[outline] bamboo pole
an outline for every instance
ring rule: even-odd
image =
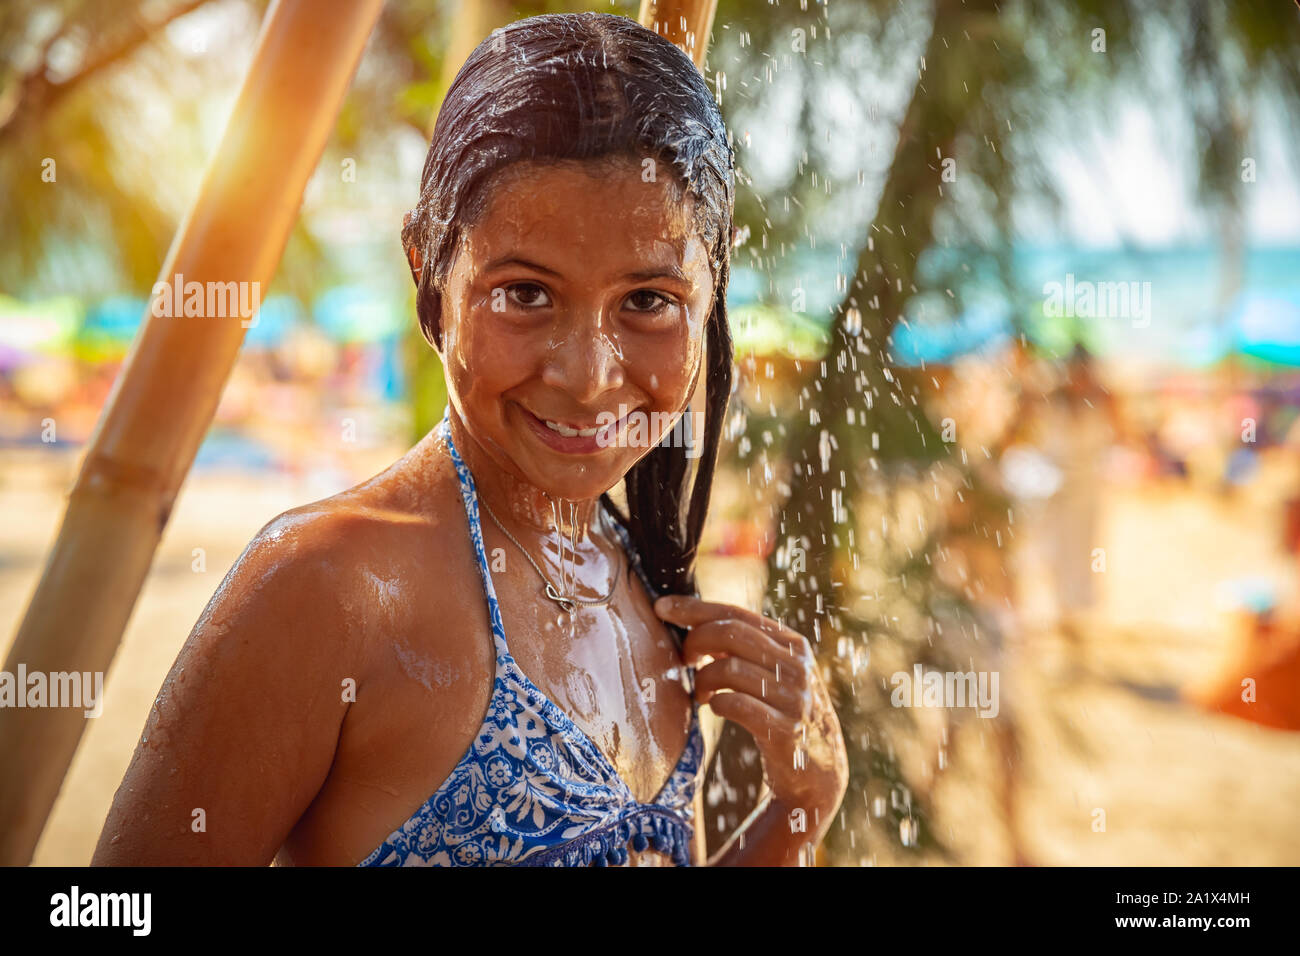
[[[642,0],[637,22],[662,35],[687,53],[699,69],[703,70],[711,30],[717,7],[717,0]]]
[[[242,344],[249,318],[226,305],[226,317],[206,314],[216,303],[205,295],[200,315],[154,316],[155,296],[86,451],[60,531],[5,663],[12,674],[24,663],[28,672],[105,672],[112,661],[181,484],[203,439]],[[267,13],[243,87],[193,207],[178,232],[159,280],[170,285],[177,274],[187,283],[247,283],[258,294],[271,280],[298,212],[305,185],[316,167],[383,0],[275,0]],[[0,725],[0,865],[29,863],[86,724],[82,709],[68,708],[3,709]]]

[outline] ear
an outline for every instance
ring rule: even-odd
[[[421,278],[424,263],[421,251],[418,247],[413,245],[407,249],[407,255],[412,274],[416,284],[419,285]]]
[[[423,266],[423,257],[419,247],[412,245],[405,248],[410,268],[415,282],[419,286]],[[409,211],[403,215],[402,228],[402,235],[405,235],[413,214]]]

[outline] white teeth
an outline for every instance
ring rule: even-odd
[[[556,432],[564,436],[569,437],[575,436],[579,433],[575,430],[567,427],[555,422],[548,420],[544,420],[547,427]]]
[[[579,429],[573,429],[561,424],[548,420],[543,420],[547,427],[566,437],[573,437],[577,436],[588,437],[596,436],[600,428]]]

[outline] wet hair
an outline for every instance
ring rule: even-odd
[[[643,579],[655,597],[667,593],[696,593],[694,571],[732,379],[733,346],[725,309],[734,207],[734,156],[716,101],[690,58],[666,39],[625,16],[598,13],[546,14],[522,19],[491,33],[471,54],[450,87],[440,109],[423,172],[420,199],[403,224],[402,238],[407,250],[419,249],[423,264],[417,278],[417,312],[424,337],[441,348],[441,295],[461,236],[486,206],[487,185],[506,167],[521,162],[610,161],[625,157],[651,159],[672,169],[677,187],[691,197],[692,228],[708,248],[714,280],[714,301],[705,325],[707,368],[701,370],[706,390],[705,429],[698,458],[661,443],[635,464],[624,477],[628,512],[624,516],[605,494],[601,503],[630,534]]]

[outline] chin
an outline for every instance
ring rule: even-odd
[[[622,480],[626,471],[608,465],[598,466],[588,461],[585,468],[578,462],[561,463],[538,469],[534,477],[530,477],[530,483],[555,498],[578,501],[597,498],[618,485]]]

